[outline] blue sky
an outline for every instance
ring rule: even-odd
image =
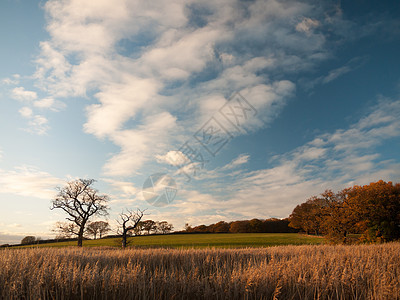
[[[169,221],[179,230],[186,222],[193,225],[250,218],[287,217],[296,205],[328,188],[336,190],[356,184],[364,184],[381,179],[399,182],[400,172],[399,152],[400,148],[400,3],[396,1],[227,1],[76,1],[50,1],[4,0],[0,6],[0,243],[18,242],[26,235],[50,237],[53,224],[64,219],[63,213],[48,210],[56,187],[76,178],[96,178],[96,188],[111,196],[109,221],[113,224],[123,208],[147,208],[148,218]],[[167,173],[177,182],[178,192],[173,202],[163,207],[150,206],[143,197],[142,185],[154,173]],[[204,138],[221,142],[212,146]],[[212,155],[203,146],[213,147]],[[222,130],[212,136],[209,130]],[[229,108],[237,115],[229,115]]]

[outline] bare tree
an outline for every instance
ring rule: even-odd
[[[95,240],[98,234],[101,240],[102,236],[102,235],[110,231],[111,231],[111,229],[108,222],[102,221],[97,221],[93,222],[90,222],[87,226],[87,233],[93,236]]]
[[[71,237],[79,234],[79,227],[75,223],[61,222],[56,222],[53,227],[52,231],[57,234],[56,239],[60,239],[71,238]]]
[[[122,228],[119,230],[122,235],[122,246],[124,249],[127,245],[127,240],[128,232],[134,230],[138,225],[142,218],[144,214],[144,210],[137,209],[136,211],[131,210],[127,209],[126,212],[123,212],[119,214],[120,219],[116,221]]]
[[[59,192],[56,197],[52,201],[52,205],[50,209],[60,208],[69,215],[66,219],[74,223],[79,227],[78,236],[78,246],[82,247],[83,236],[88,220],[93,216],[104,216],[108,214],[108,207],[106,204],[109,199],[107,195],[99,195],[98,191],[90,186],[96,181],[93,179],[78,179],[67,183],[63,188],[59,187],[57,188]]]

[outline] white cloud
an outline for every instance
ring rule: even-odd
[[[147,79],[142,79],[130,76],[120,83],[110,84],[103,87],[101,92],[97,93],[96,96],[102,104],[96,104],[89,106],[87,110],[88,114],[88,121],[84,126],[86,132],[91,133],[99,137],[104,137],[108,135],[111,135],[122,128],[123,124],[131,118],[135,118],[136,114],[141,110],[143,110],[146,104],[152,107],[151,99],[156,97],[157,86],[154,81]]]
[[[30,126],[25,130],[39,135],[43,135],[46,134],[49,129],[48,122],[47,118],[46,118],[43,116],[39,115],[35,115],[29,122],[28,125]]]
[[[48,108],[52,107],[54,103],[54,99],[50,98],[45,98],[34,102],[34,106],[41,108]]]
[[[56,100],[52,98],[44,98],[33,102],[33,106],[39,109],[45,110],[47,109],[57,112],[65,108],[65,104],[63,102]]]
[[[12,78],[6,78],[2,79],[2,83],[8,85],[15,85],[19,84],[20,79],[20,75],[18,74],[14,74],[13,73]]]
[[[318,27],[320,26],[320,22],[318,20],[314,20],[310,18],[304,18],[301,22],[296,25],[296,30],[300,32],[303,32],[307,34],[311,34],[310,33],[313,29]]]
[[[353,70],[348,66],[344,66],[330,71],[328,75],[327,76],[323,78],[322,83],[326,83],[330,82],[343,75]]]
[[[23,107],[19,110],[19,114],[20,113],[22,117],[26,118],[30,118],[32,115],[33,114],[32,109],[31,109],[28,107]]]
[[[31,101],[37,99],[37,93],[33,91],[24,90],[26,89],[23,87],[17,87],[12,90],[12,94],[11,96],[15,99],[23,101]]]
[[[25,106],[20,109],[19,112],[21,116],[29,120],[28,123],[28,128],[23,129],[28,132],[40,135],[42,135],[46,134],[49,128],[47,118],[41,115],[34,115],[32,109],[28,107]]]
[[[158,75],[167,80],[186,79],[194,72],[199,72],[206,66],[206,62],[211,60],[215,57],[212,48],[213,44],[223,33],[217,29],[209,27],[205,27],[189,33],[178,39],[170,41],[166,46],[163,39],[161,43],[151,50],[143,55],[143,65],[148,66],[155,72],[159,73]]]
[[[330,70],[327,75],[321,76],[312,80],[307,79],[305,80],[301,80],[306,89],[309,89],[314,87],[315,85],[320,84],[326,84],[337,79],[338,78],[361,67],[368,59],[369,58],[365,56],[363,57],[356,57],[347,62],[346,64],[337,68]]]
[[[104,172],[109,176],[126,176],[139,173],[140,169],[145,162],[154,157],[154,149],[157,149],[160,153],[167,151],[169,142],[174,139],[174,133],[176,130],[176,118],[167,112],[163,112],[146,118],[143,125],[137,127],[139,129],[129,129],[116,132],[114,134],[111,138],[114,143],[122,148],[121,152],[113,156],[104,166]]]
[[[13,170],[4,170],[0,169],[0,193],[6,193],[20,195],[30,197],[46,199],[51,199],[56,193],[55,187],[63,184],[62,180],[59,179],[46,172],[42,171],[35,167],[29,166],[21,166],[16,168]]]
[[[275,0],[260,0],[244,3],[237,1],[157,1],[147,2],[119,0],[113,2],[103,1],[66,1],[50,0],[44,6],[47,17],[47,30],[51,38],[40,43],[41,52],[36,61],[37,66],[35,76],[38,86],[49,94],[46,98],[38,100],[35,92],[26,91],[22,88],[15,89],[16,97],[33,100],[34,108],[58,111],[62,106],[58,99],[74,97],[89,98],[90,104],[86,107],[87,117],[83,130],[101,139],[107,139],[121,148],[103,166],[104,173],[110,176],[125,176],[139,172],[142,167],[156,156],[175,148],[175,141],[180,141],[197,129],[221,107],[234,92],[239,92],[254,105],[258,113],[243,124],[244,130],[256,130],[265,126],[274,119],[296,88],[294,83],[282,78],[284,74],[310,69],[316,63],[328,57],[326,40],[322,33],[315,33],[313,29],[319,26],[328,26],[316,20],[322,16],[318,6],[292,1],[286,4]],[[32,130],[43,135],[50,127],[44,115],[35,115],[31,121]],[[165,126],[154,128],[155,121],[148,121],[154,116],[161,116]],[[293,24],[293,20],[303,20],[298,24]]]
[[[159,163],[164,163],[169,164],[173,166],[179,166],[185,164],[188,160],[187,156],[180,151],[174,151],[176,150],[172,151],[168,151],[165,155],[155,155],[155,157]]]
[[[28,127],[24,129],[27,132],[34,133],[32,134],[42,135],[46,134],[49,129],[48,122],[47,118],[41,115],[33,115],[33,112],[31,108],[27,107],[22,107],[19,111],[22,117],[23,117],[29,120],[28,123]]]
[[[241,165],[245,164],[249,161],[250,157],[250,155],[246,154],[240,154],[237,158],[233,159],[230,163],[222,167],[221,170],[229,170],[237,167]]]
[[[117,190],[122,197],[129,197],[136,196],[137,192],[138,194],[138,189],[136,188],[132,182],[122,181],[112,179],[108,178],[105,178],[104,181],[108,183],[116,190]]]

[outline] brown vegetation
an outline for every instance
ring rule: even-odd
[[[0,251],[0,299],[179,299],[399,299],[400,289],[400,242],[377,245],[336,246],[294,246],[248,249],[222,249],[188,250],[154,249],[145,250],[131,249],[126,250],[66,248],[60,249],[8,249]]]
[[[244,220],[229,222],[221,221],[217,223],[208,225],[200,225],[193,227],[188,224],[185,225],[185,232],[206,233],[272,233],[294,233],[299,231],[289,226],[289,219],[280,219],[272,218],[264,220],[254,219],[248,220]]]
[[[359,234],[361,242],[383,242],[396,240],[400,238],[400,183],[395,184],[381,180],[362,186],[355,186],[344,189],[336,193],[328,190],[318,196],[311,197],[305,202],[296,206],[289,218],[291,227],[302,230],[308,234],[323,234],[330,240],[337,243],[350,243],[349,234]]]

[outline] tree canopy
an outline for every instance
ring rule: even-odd
[[[291,227],[302,230],[307,233],[314,234],[324,234],[333,242],[348,243],[348,234],[360,234],[360,240],[371,241],[390,241],[400,238],[400,183],[395,184],[381,180],[362,186],[356,185],[352,187],[344,189],[336,193],[329,190],[326,191],[319,196],[312,197],[305,202],[296,206],[289,218]]]

